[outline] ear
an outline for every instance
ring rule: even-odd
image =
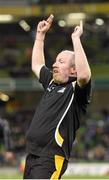
[[[70,72],[71,77],[72,76],[76,76],[77,74],[75,67],[71,67]]]

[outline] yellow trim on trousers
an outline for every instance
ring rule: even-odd
[[[59,177],[63,166],[64,160],[65,158],[61,156],[57,155],[55,155],[55,165],[56,171],[54,171],[50,179],[51,180],[60,178]]]

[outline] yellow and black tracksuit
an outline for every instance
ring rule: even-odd
[[[80,88],[76,82],[76,78],[74,77],[69,79],[67,83],[60,84],[56,84],[52,79],[52,74],[47,67],[43,66],[40,73],[40,82],[43,85],[45,92],[37,108],[26,137],[27,139],[27,151],[29,155],[27,159],[26,164],[25,174],[24,178],[28,178],[26,174],[28,168],[29,170],[29,174],[31,174],[31,178],[42,179],[57,179],[61,177],[67,167],[67,163],[69,159],[73,141],[74,141],[76,131],[79,127],[79,123],[80,115],[86,111],[87,105],[90,101],[91,81],[83,88]],[[32,161],[36,158],[38,163],[44,165],[40,166],[35,165],[31,165],[31,167],[27,168],[28,161]],[[45,160],[46,158],[46,162],[49,162],[47,166],[44,160]],[[39,173],[35,170],[38,169]],[[45,172],[45,178],[43,177]],[[34,173],[32,172],[35,168]],[[48,173],[49,168],[50,172]],[[32,175],[35,173],[35,176]],[[46,175],[47,172],[48,178]]]

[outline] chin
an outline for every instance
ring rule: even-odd
[[[54,82],[58,84],[62,84],[67,82],[68,81],[64,81],[59,79],[54,79]]]
[[[54,82],[60,84],[61,82],[59,80],[55,79],[54,78]]]
[[[62,78],[59,78],[59,77],[53,76],[53,79],[55,83],[58,83],[58,84],[63,84],[63,83],[66,83],[68,80],[67,78],[65,79],[64,78],[62,79]],[[64,80],[63,79],[64,79]]]

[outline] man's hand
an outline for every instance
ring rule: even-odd
[[[74,31],[71,35],[71,37],[72,39],[76,37],[80,37],[82,35],[83,31],[83,23],[84,22],[80,21],[80,25],[75,27]]]
[[[6,161],[10,161],[14,160],[15,156],[13,152],[8,151],[4,153],[4,157]]]
[[[39,32],[43,34],[45,34],[50,28],[53,21],[54,16],[51,14],[48,18],[47,20],[43,20],[39,22],[37,28],[37,32]]]

